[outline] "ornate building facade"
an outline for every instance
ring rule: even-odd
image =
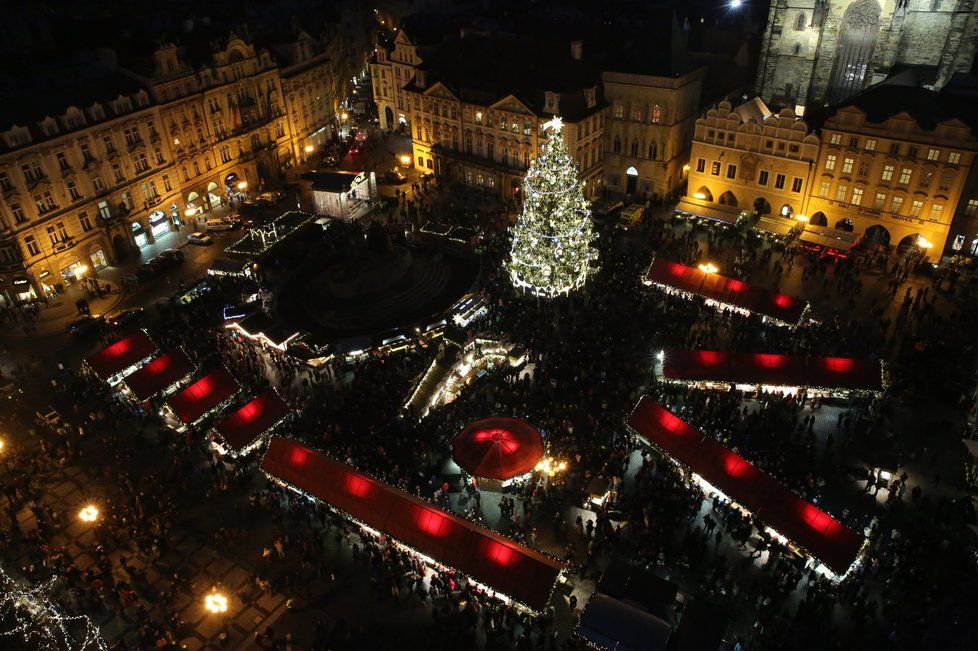
[[[974,0],[771,0],[767,24],[762,37],[761,55],[756,78],[756,92],[766,101],[792,105],[797,104],[813,106],[838,102],[887,77],[896,65],[926,66],[932,87],[942,87],[955,72],[971,70],[978,30],[978,2]]]

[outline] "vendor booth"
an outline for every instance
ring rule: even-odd
[[[460,468],[476,478],[479,488],[498,492],[518,478],[528,476],[543,457],[544,451],[542,436],[539,430],[522,420],[496,416],[473,422],[460,431],[452,441],[453,459]]]
[[[733,383],[739,391],[752,391],[758,387],[767,391],[794,392],[803,387],[818,395],[844,396],[851,392],[879,393],[885,389],[883,362],[877,359],[836,357],[817,357],[777,354],[697,350],[666,350],[659,354],[655,363],[655,376],[666,381],[697,385],[709,388],[726,388]]]
[[[240,389],[238,384],[227,370],[220,368],[198,379],[176,394],[168,401],[166,408],[183,426],[178,425],[175,429],[181,430],[188,426],[192,426],[210,414],[220,409],[228,403]]]
[[[370,213],[372,201],[377,198],[377,190],[375,174],[371,171],[361,172],[335,171],[313,171],[301,175],[300,179],[309,183],[313,194],[313,199],[317,214],[326,215],[346,221],[352,221]]]
[[[86,358],[85,365],[99,380],[106,382],[110,385],[116,385],[127,375],[137,370],[147,363],[153,355],[157,352],[158,348],[144,331],[140,330],[117,341]]]
[[[182,350],[176,349],[156,358],[124,379],[123,386],[135,401],[143,402],[162,392],[168,394],[192,375],[196,371],[196,367]]]
[[[470,577],[497,598],[515,603],[537,613],[546,608],[563,568],[562,563],[477,524],[440,509],[426,501],[395,488],[325,454],[291,440],[274,436],[262,461],[262,469],[269,478],[325,504],[360,527],[367,534],[385,534],[437,570],[454,569]]]
[[[233,411],[214,426],[216,437],[214,445],[220,452],[229,454],[233,457],[246,455],[261,444],[269,434],[293,413],[291,408],[273,389],[269,389],[241,407]]]
[[[795,326],[799,324],[809,308],[807,301],[712,272],[666,260],[653,260],[643,280],[646,285],[653,285],[670,293],[701,296],[719,309],[730,309],[746,314],[756,314],[779,325]]]
[[[714,493],[765,523],[769,534],[793,551],[809,559],[817,571],[835,581],[842,580],[860,561],[867,546],[867,540],[815,505],[797,496],[782,484],[750,462],[724,447],[713,438],[694,428],[647,396],[642,396],[626,423],[641,441],[653,446],[690,473],[707,494]]]

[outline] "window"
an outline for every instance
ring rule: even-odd
[[[737,169],[737,165],[733,164],[728,164],[727,169],[726,178],[731,179],[736,179]]]
[[[21,168],[28,183],[28,185],[45,177],[38,161],[32,161],[31,163],[22,165]]]
[[[859,141],[858,137],[852,136],[849,139],[849,148],[854,149],[858,149],[859,147]]]
[[[943,214],[944,205],[935,203],[932,204],[931,215],[932,219],[939,221]]]
[[[662,110],[660,105],[656,104],[652,108],[650,114],[650,119],[651,123],[656,124],[661,123],[662,119]]]
[[[794,177],[792,182],[791,191],[797,193],[801,192],[803,183],[803,179],[799,177]]]
[[[886,194],[881,192],[877,192],[875,197],[874,206],[876,209],[881,210],[884,208],[886,199]]]
[[[965,210],[965,214],[969,216],[975,216],[978,212],[978,199],[970,199],[967,203]]]
[[[698,158],[696,165],[696,170],[699,174],[705,172],[706,160],[702,158]]]
[[[711,163],[711,175],[719,176],[721,171],[721,164],[718,160]]]
[[[890,212],[895,213],[899,213],[902,207],[904,200],[903,196],[894,196],[892,200],[891,205]]]
[[[888,181],[892,180],[894,171],[894,165],[885,165],[882,172],[881,177],[881,181]]]
[[[858,175],[861,177],[867,177],[869,173],[870,169],[870,161],[862,160],[859,162]]]
[[[172,191],[172,185],[170,180],[168,174],[162,174],[162,180],[163,186],[166,192]]]
[[[148,161],[145,152],[139,152],[133,160],[133,164],[135,169],[137,173],[141,173],[146,172],[149,168]]]
[[[961,155],[959,152],[949,152],[948,157],[948,164],[956,165],[960,163]]]
[[[58,163],[59,169],[64,170],[68,170],[70,166],[67,161],[64,152],[57,152],[56,157]]]
[[[797,15],[795,22],[795,30],[798,31],[804,30],[807,22],[805,13],[802,12]]]
[[[70,180],[66,182],[66,186],[69,195],[72,200],[77,200],[81,198],[81,196],[77,188],[76,181]]]
[[[35,256],[39,255],[41,251],[39,246],[34,236],[33,235],[29,235],[24,238],[24,242],[28,251],[31,256]]]
[[[909,183],[911,179],[912,171],[910,168],[902,168],[899,179],[899,183],[905,185]]]
[[[918,188],[927,188],[930,186],[933,176],[933,172],[929,170],[925,170],[920,176],[918,180]]]
[[[57,206],[49,190],[44,191],[34,195],[34,200],[39,213],[43,214],[55,209]]]
[[[639,148],[639,144],[637,140],[633,140],[631,144],[630,149],[631,156],[636,157],[638,156]]]
[[[854,163],[854,159],[847,157],[844,160],[841,171],[844,174],[851,174],[853,169]]]
[[[853,189],[853,193],[852,197],[851,204],[856,205],[861,205],[862,198],[865,191],[861,188],[857,187]]]
[[[623,105],[619,103],[615,105],[614,112],[614,117],[617,119],[623,119],[624,109]]]
[[[0,172],[0,190],[7,191],[14,189],[8,175],[4,172]]]
[[[834,145],[837,145],[841,143],[841,134],[836,133],[832,133],[830,137],[830,143]]]
[[[910,211],[910,216],[915,217],[919,217],[921,213],[923,206],[923,202],[918,200],[913,200]]]
[[[231,158],[230,147],[227,145],[222,145],[219,150],[220,160],[221,158],[222,163],[226,163],[230,162]]]
[[[789,144],[789,152],[797,154],[800,150],[800,149],[799,145],[795,144],[791,144],[790,146]]]
[[[767,186],[769,181],[769,170],[760,170],[757,183],[762,186]]]
[[[785,174],[778,173],[776,174],[774,186],[777,189],[783,189],[785,186],[786,178]]]
[[[949,191],[953,180],[953,176],[946,174],[942,175],[939,184],[939,191],[945,193]]]
[[[93,227],[90,217],[84,211],[79,214],[79,223],[82,231],[87,232],[92,231]]]
[[[929,148],[927,155],[927,160],[935,161],[939,159],[940,153],[940,149]]]
[[[837,201],[845,201],[848,191],[848,186],[845,184],[838,184],[836,191],[836,197],[835,197]]]
[[[837,156],[834,154],[828,154],[826,158],[825,166],[825,170],[830,171],[834,170],[836,166]]]
[[[14,219],[16,224],[21,224],[27,221],[26,215],[25,215],[21,206],[19,203],[10,203],[9,205],[10,211]]]
[[[648,158],[654,160],[656,157],[657,151],[657,147],[654,142],[649,145],[648,150]]]
[[[642,107],[636,104],[633,108],[631,114],[631,119],[634,121],[642,121]]]
[[[919,154],[919,147],[915,146],[908,146],[907,155],[910,158],[917,158]]]
[[[620,137],[616,135],[613,141],[613,152],[616,153],[620,153],[621,149],[621,142]]]
[[[900,152],[900,144],[898,143],[891,143],[890,148],[890,154],[896,156],[898,156]]]
[[[831,182],[823,180],[820,183],[818,194],[817,196],[822,197],[826,197],[830,194]]]
[[[864,146],[865,150],[870,151],[875,151],[877,146],[877,139],[869,138],[865,141]]]
[[[765,141],[765,147],[771,149],[773,149],[774,145],[774,141],[770,139],[769,139]]]
[[[91,178],[93,188],[96,193],[100,193],[104,191],[104,185],[100,176],[94,173]]]

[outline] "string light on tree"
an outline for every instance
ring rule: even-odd
[[[542,125],[548,135],[541,154],[533,161],[523,181],[523,209],[513,229],[513,244],[507,268],[515,288],[537,296],[549,298],[575,291],[584,285],[596,262],[597,252],[591,245],[595,237],[592,231],[589,202],[583,196],[583,182],[579,179],[577,170],[560,133],[563,125],[559,116]]]

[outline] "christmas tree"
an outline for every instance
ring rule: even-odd
[[[537,296],[551,297],[572,292],[584,286],[598,253],[591,246],[595,237],[592,231],[589,203],[583,196],[583,183],[578,177],[577,170],[560,133],[562,123],[559,116],[543,125],[548,137],[542,152],[531,165],[523,181],[523,209],[513,230],[513,240],[510,260],[507,266],[514,287]]]

